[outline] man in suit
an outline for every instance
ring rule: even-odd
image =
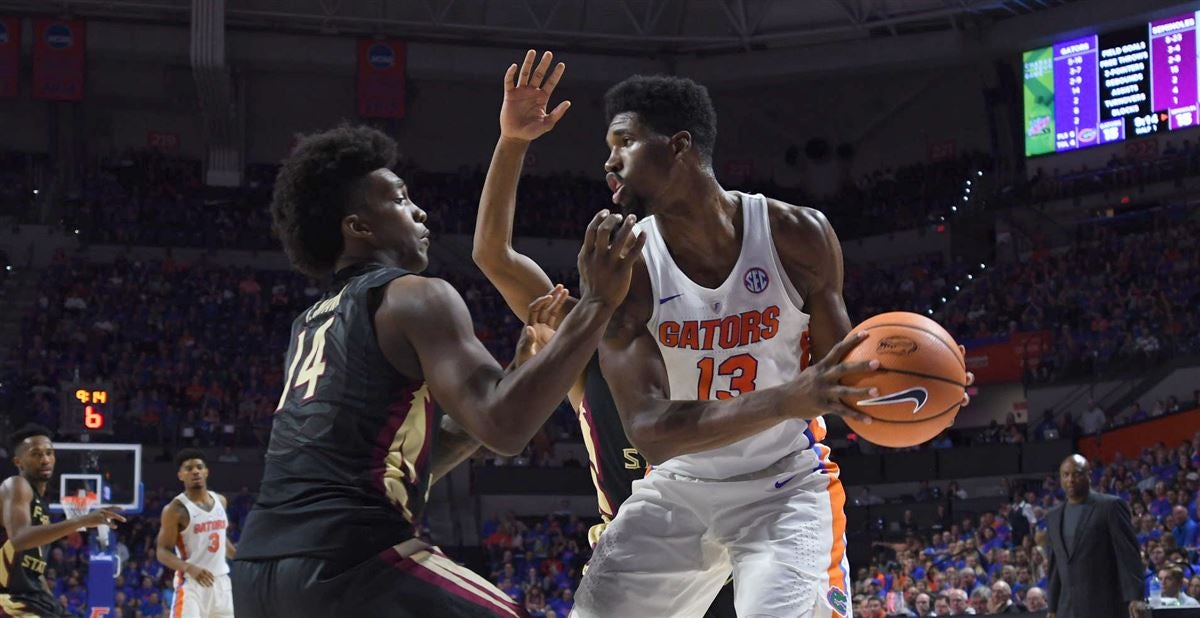
[[[1068,500],[1049,511],[1049,570],[1048,583],[1050,618],[1149,618],[1149,610],[1143,599],[1142,563],[1129,509],[1125,502],[1114,496],[1092,492],[1090,486],[1090,466],[1083,456],[1076,454],[1065,459],[1060,466],[1060,481]]]

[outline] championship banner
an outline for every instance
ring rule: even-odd
[[[15,97],[19,91],[20,41],[21,23],[20,18],[10,17],[0,17],[0,98]]]
[[[34,19],[33,24],[33,97],[37,99],[60,101],[82,101],[84,96],[86,33],[85,21],[76,20]]]
[[[359,116],[365,118],[403,118],[405,114],[406,68],[406,45],[403,41],[370,39],[359,39],[357,48],[358,60],[358,78],[357,91]]]

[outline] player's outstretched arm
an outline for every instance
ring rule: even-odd
[[[8,538],[17,552],[23,551],[51,543],[67,536],[74,531],[81,527],[93,528],[107,523],[115,527],[115,522],[125,522],[125,518],[114,508],[104,507],[91,511],[84,516],[46,525],[34,525],[30,517],[30,509],[33,498],[33,489],[27,480],[19,476],[14,476],[6,480],[0,487],[0,513]]]
[[[160,526],[156,541],[156,559],[167,568],[194,578],[203,586],[207,587],[212,585],[214,578],[211,572],[186,562],[173,553],[178,539],[180,530],[189,523],[190,519],[185,508],[177,500],[173,500],[163,508],[160,518]]]
[[[514,455],[520,451],[567,394],[595,350],[610,317],[628,290],[632,257],[637,255],[646,238],[634,232],[634,217],[624,218],[601,211],[589,225],[578,262],[584,292],[580,301],[560,325],[557,333],[535,357],[509,374],[502,370],[476,337],[465,302],[449,284],[437,279],[405,276],[390,283],[376,315],[376,329],[383,351],[397,368],[412,366],[406,352],[410,345],[434,397],[467,432],[498,453]]]
[[[517,188],[525,155],[531,142],[552,129],[570,106],[570,101],[562,101],[551,113],[546,111],[548,101],[565,70],[565,64],[560,63],[550,70],[554,55],[547,50],[534,68],[535,51],[530,50],[526,55],[519,72],[515,64],[510,66],[504,78],[504,97],[500,115],[500,136],[487,175],[481,196],[473,242],[473,260],[500,292],[510,308],[522,321],[526,321],[528,305],[551,289],[551,280],[536,262],[515,250],[512,243]]]
[[[633,288],[611,322],[600,347],[601,368],[609,384],[629,440],[650,463],[656,465],[677,456],[726,446],[766,430],[789,418],[813,418],[828,412],[852,415],[869,423],[867,417],[841,404],[839,398],[871,395],[872,390],[840,386],[837,381],[844,375],[872,370],[867,363],[844,364],[840,361],[860,340],[850,340],[837,344],[827,357],[791,382],[776,387],[749,392],[726,400],[672,400],[666,368],[656,343],[645,326],[651,311],[650,285],[644,265],[639,262],[635,269]]]

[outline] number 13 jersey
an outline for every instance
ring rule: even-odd
[[[645,218],[638,225],[648,236],[642,252],[652,287],[653,314],[646,326],[660,349],[669,379],[671,400],[728,399],[754,390],[768,388],[794,379],[807,365],[809,316],[801,310],[803,301],[784,270],[774,246],[766,199],[761,195],[738,194],[742,203],[743,235],[740,255],[729,277],[716,289],[701,287],[679,269],[669,251],[654,216]],[[760,471],[790,454],[811,449],[825,434],[822,420],[793,419],[724,447],[676,457],[656,467],[664,471],[702,479],[725,479]]]

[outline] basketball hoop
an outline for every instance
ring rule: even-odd
[[[67,495],[62,497],[62,501],[64,513],[70,518],[82,518],[98,506],[99,499],[96,493],[80,489],[76,495]],[[98,527],[98,540],[102,547],[107,547],[109,532],[109,525],[103,524]],[[77,531],[82,532],[86,531],[86,527],[79,527]]]

